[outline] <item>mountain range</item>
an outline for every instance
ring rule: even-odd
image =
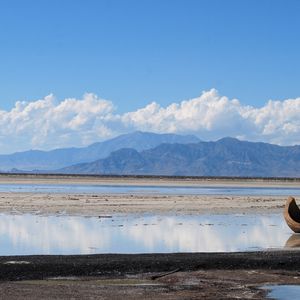
[[[300,177],[300,146],[292,146],[284,147],[271,144],[242,141],[232,138],[224,138],[214,142],[203,142],[184,144],[175,143],[171,144],[163,143],[151,149],[140,151],[130,148],[121,149],[111,153],[107,158],[97,160],[93,162],[80,164],[57,170],[61,173],[88,174],[107,174],[130,175],[153,175],[222,176],[239,176],[270,177]]]
[[[132,133],[119,136],[103,142],[99,142],[83,148],[68,148],[45,151],[33,150],[0,156],[0,171],[46,173],[80,174],[133,175],[210,176],[288,177],[300,177],[300,146],[282,146],[265,143],[242,141],[230,137],[221,139],[217,141],[205,142],[192,135],[160,134],[136,131]]]
[[[85,163],[94,161],[108,156],[114,151],[124,148],[133,148],[138,151],[140,151],[153,148],[163,143],[179,143],[183,144],[190,143],[196,143],[200,141],[197,137],[190,135],[164,134],[159,134],[137,131],[132,133],[121,135],[103,142],[98,142],[82,148],[65,148],[48,151],[32,150],[10,154],[0,155],[0,171],[9,171],[12,169],[16,169],[25,171],[42,170],[52,171],[61,168],[72,165],[85,162]]]

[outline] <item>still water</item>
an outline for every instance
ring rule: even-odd
[[[32,185],[28,184],[0,184],[0,192],[21,192],[44,193],[66,193],[70,194],[81,193],[108,193],[121,194],[132,193],[130,194],[139,193],[161,194],[198,195],[269,195],[290,196],[288,195],[300,196],[300,188],[264,187],[246,187],[210,186],[160,186],[122,185],[86,185],[48,184],[36,184]]]
[[[268,296],[267,297],[271,299],[284,300],[299,300],[300,298],[300,286],[298,285],[275,285],[273,286],[269,285],[271,286],[266,286],[263,288],[269,290]]]
[[[251,215],[234,214],[214,215],[190,215],[186,216],[168,215],[132,215],[126,216],[119,215],[96,217],[59,216],[18,215],[0,214],[0,255],[54,254],[81,254],[104,253],[149,253],[192,252],[221,252],[247,251],[267,249],[281,249],[286,246],[293,247],[300,244],[300,235],[292,235],[290,230],[286,225],[281,214]],[[290,238],[294,241],[289,243]]]

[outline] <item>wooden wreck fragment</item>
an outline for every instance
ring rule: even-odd
[[[284,210],[284,217],[287,224],[295,233],[300,233],[300,210],[296,203],[295,198],[291,197],[288,197]]]

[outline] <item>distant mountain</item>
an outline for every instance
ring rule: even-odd
[[[80,163],[87,162],[91,162],[108,156],[112,152],[122,148],[132,148],[139,151],[155,147],[162,143],[183,143],[181,144],[199,142],[198,138],[192,135],[158,134],[138,131],[129,134],[125,134],[109,140],[102,142],[95,143],[87,147],[81,148],[65,148],[48,151],[33,150],[5,155],[0,155],[0,170],[5,171],[13,169],[17,169],[26,171],[31,170],[53,170]]]
[[[242,141],[231,138],[224,138],[216,142],[202,142],[190,144],[162,144],[152,149],[145,150],[140,152],[134,149],[121,149],[112,153],[109,157],[90,163],[80,164],[68,167],[57,171],[62,173],[95,174],[107,174],[174,175],[207,176],[246,176],[277,177],[300,177],[300,146],[281,147],[281,146],[264,143],[258,143]]]

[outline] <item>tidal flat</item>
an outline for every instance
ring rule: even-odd
[[[150,299],[164,298],[169,299],[230,299],[234,298],[253,299],[264,299],[268,293],[261,286],[271,284],[300,284],[299,245],[290,241],[299,240],[283,222],[282,211],[288,194],[300,198],[300,180],[247,178],[243,179],[231,178],[114,177],[39,175],[0,175],[0,221],[2,233],[2,249],[9,249],[0,258],[1,281],[0,291],[3,296],[14,299],[23,298],[32,299],[47,298]],[[22,250],[30,241],[43,246],[35,252],[14,252],[12,247],[20,243]],[[50,246],[52,242],[58,250],[71,243],[80,245],[72,252],[50,252],[49,248],[43,248],[44,243]],[[143,244],[151,246],[137,251],[130,250],[136,242],[137,232]],[[104,253],[100,246],[115,235],[116,243]],[[73,220],[85,219],[88,226],[83,227]],[[250,249],[255,236],[260,247]],[[117,250],[130,243],[126,254]],[[160,245],[165,240],[170,247],[168,251]],[[11,234],[11,244],[4,239],[7,233]],[[155,243],[160,244],[156,251],[150,251]],[[65,226],[73,230],[74,235],[65,230]],[[57,243],[54,238],[65,234]],[[90,244],[81,248],[87,238]],[[133,240],[125,240],[130,234]],[[53,234],[46,240],[49,232]],[[227,231],[235,234],[229,236]],[[214,247],[208,248],[210,242]],[[75,233],[74,226],[79,230]]]

